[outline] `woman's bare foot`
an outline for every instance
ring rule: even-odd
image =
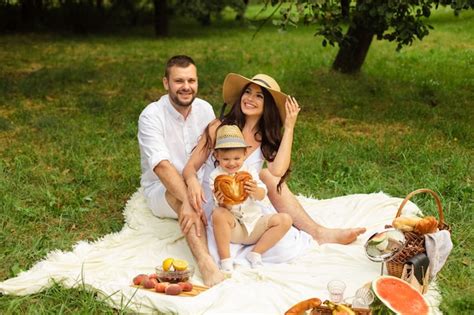
[[[205,285],[209,287],[211,287],[221,282],[225,279],[225,276],[218,268],[211,256],[207,257],[209,258],[204,259],[200,262],[198,262],[198,267],[201,273],[202,278]]]
[[[345,244],[349,244],[355,241],[359,235],[363,234],[367,230],[364,228],[360,228],[338,229],[333,229],[321,227],[311,236],[319,243],[317,244],[332,243]]]

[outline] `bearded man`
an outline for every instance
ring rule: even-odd
[[[163,85],[168,94],[162,96],[159,100],[148,105],[141,113],[138,124],[138,137],[141,160],[141,182],[148,205],[154,215],[163,218],[172,218],[177,219],[193,255],[195,257],[205,285],[212,286],[222,281],[225,277],[220,271],[208,251],[205,225],[207,224],[205,215],[195,211],[188,201],[186,186],[182,176],[182,171],[206,126],[216,117],[209,103],[196,97],[198,90],[198,83],[197,70],[194,62],[189,56],[179,55],[169,59],[166,65]]]

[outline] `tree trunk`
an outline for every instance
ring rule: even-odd
[[[344,19],[348,19],[350,12],[350,0],[341,0],[341,15],[342,15]]]
[[[98,12],[101,19],[103,19],[105,16],[105,11],[104,4],[103,0],[96,0],[96,8]]]
[[[37,26],[40,21],[42,13],[43,5],[42,0],[22,0],[21,3],[21,15],[22,27],[26,29],[31,30]]]
[[[197,18],[202,27],[203,26],[207,26],[206,27],[211,25],[211,14],[209,13],[201,15]]]
[[[337,55],[332,67],[335,70],[344,73],[350,74],[359,72],[364,62],[370,46],[374,36],[374,33],[368,29],[356,23],[350,26],[345,36],[347,40],[341,44]]]
[[[237,12],[236,18],[234,18],[238,21],[243,21],[245,12],[247,7],[248,7],[249,1],[250,0],[243,0],[243,6],[242,11]]]
[[[168,21],[168,15],[167,13],[168,9],[167,4],[167,0],[153,0],[154,4],[154,18],[155,32],[156,36],[160,37],[164,37],[168,35],[169,28]]]

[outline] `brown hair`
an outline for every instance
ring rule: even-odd
[[[264,97],[264,104],[263,113],[258,123],[258,129],[254,135],[255,139],[261,143],[260,146],[262,153],[266,160],[272,162],[275,158],[279,148],[282,138],[282,128],[283,126],[280,115],[273,96],[263,87],[261,87]],[[236,125],[242,130],[246,122],[245,115],[241,109],[241,98],[250,83],[243,88],[239,97],[232,106],[229,112],[225,114],[226,104],[223,105],[219,119],[223,125]],[[212,142],[209,133],[209,124],[205,130],[206,138],[206,149],[211,150],[214,144]],[[281,192],[281,185],[288,177],[291,171],[291,168],[289,168],[281,178],[277,186],[277,191]]]
[[[165,73],[165,77],[169,79],[169,69],[173,67],[173,66],[177,66],[183,68],[185,68],[192,64],[192,65],[196,65],[195,64],[192,58],[188,56],[184,55],[175,55],[168,60],[166,64]]]

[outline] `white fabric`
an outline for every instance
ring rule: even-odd
[[[310,235],[293,227],[292,227],[277,244],[265,252],[262,256],[264,263],[283,263],[291,260],[299,256],[309,248],[314,242]],[[219,257],[213,230],[212,219],[210,215],[214,206],[213,199],[209,198],[204,206],[204,209],[210,223],[207,229],[208,242],[209,250],[217,264]],[[230,243],[230,252],[231,256],[234,260],[235,264],[249,265],[249,261],[245,258],[253,248],[253,245],[247,246],[240,244]],[[244,167],[260,172],[263,166],[264,158],[260,148],[256,148],[244,161]],[[266,197],[263,201],[254,201],[260,209],[263,215],[273,214],[277,213]],[[212,176],[205,176],[215,171],[212,154],[204,166],[204,178],[212,181]],[[206,196],[210,196],[212,190],[210,183],[204,180],[202,186]],[[253,173],[252,177],[257,177]]]
[[[155,216],[162,218],[171,218],[178,219],[177,213],[173,209],[169,204],[166,198],[166,187],[163,185],[155,185],[153,189],[149,193],[147,197],[147,204],[150,209]]]
[[[65,287],[85,288],[98,292],[100,297],[117,309],[125,306],[133,312],[149,313],[159,311],[165,313],[196,314],[282,314],[295,303],[311,297],[328,298],[327,282],[333,279],[342,279],[347,285],[344,297],[352,296],[358,288],[377,277],[380,272],[380,264],[372,262],[366,258],[363,245],[370,235],[392,221],[402,200],[390,197],[382,193],[350,195],[326,200],[317,200],[299,196],[298,198],[313,218],[329,227],[343,227],[366,226],[369,230],[350,245],[326,244],[319,246],[315,244],[302,255],[290,262],[276,265],[268,264],[262,269],[252,269],[246,266],[236,266],[231,278],[195,297],[184,297],[168,296],[130,287],[133,277],[140,273],[150,273],[167,257],[179,257],[195,263],[175,220],[154,218],[147,205],[140,189],[128,202],[124,211],[126,224],[120,232],[107,235],[95,242],[78,242],[70,252],[53,251],[27,271],[0,283],[0,292],[4,294],[25,295],[35,293],[51,285],[53,281],[62,282]],[[426,296],[434,314],[439,313],[438,307],[440,298],[433,281]],[[410,201],[403,211],[411,213],[420,212]],[[196,284],[202,283],[198,271],[191,280]]]
[[[140,149],[141,163],[141,185],[144,189],[146,196],[148,196],[155,185],[161,185],[160,180],[153,171],[154,167],[163,160],[167,160],[175,166],[179,173],[181,173],[185,165],[205,128],[215,117],[212,107],[209,103],[201,99],[197,98],[193,101],[191,110],[186,119],[177,111],[170,102],[168,95],[164,95],[156,102],[151,103],[144,109],[140,115],[138,123],[138,140]]]
[[[243,202],[237,205],[232,206],[230,211],[238,221],[240,223],[244,225],[249,236],[254,229],[257,222],[262,216],[262,211],[260,205],[253,198],[249,197]],[[257,172],[253,169],[248,169],[244,164],[237,172],[245,171],[251,174],[253,180],[255,180],[258,188],[264,189],[266,196],[267,190],[266,185],[261,181]],[[213,170],[210,175],[210,190],[214,192],[214,182],[217,176],[222,175],[231,175],[220,166],[219,166]],[[214,207],[218,206],[217,205],[217,201],[214,195]]]
[[[426,253],[429,259],[430,263],[430,279],[434,279],[437,274],[442,268],[447,260],[450,253],[453,248],[453,244],[451,240],[451,233],[446,230],[442,230],[435,233],[425,234],[425,241]]]

